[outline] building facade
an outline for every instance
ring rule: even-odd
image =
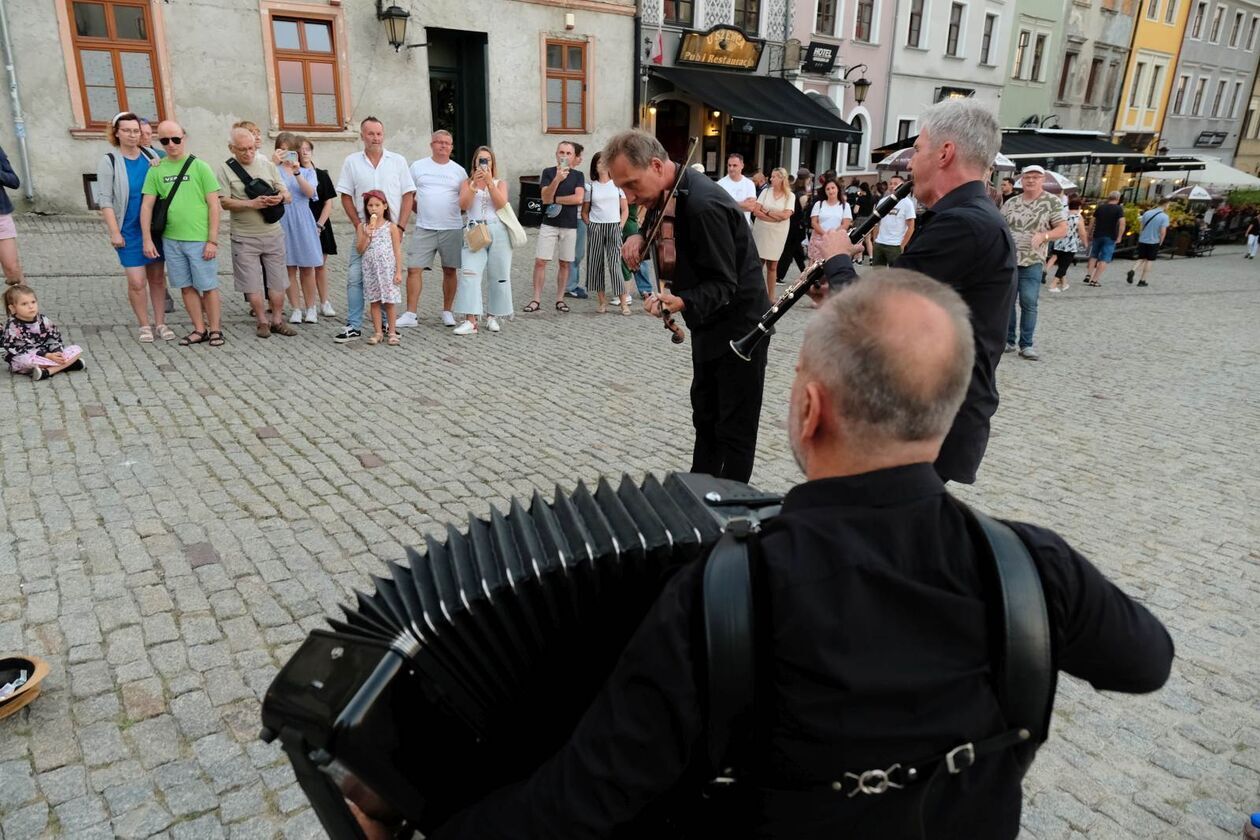
[[[1054,116],[1060,127],[1069,129],[1110,132],[1115,122],[1121,82],[1127,61],[1134,23],[1133,0],[1118,4],[1105,0],[1070,0],[1066,3],[1058,74],[1051,89]]]
[[[429,136],[436,127],[452,130],[461,163],[483,142],[496,147],[506,176],[535,173],[552,160],[556,141],[569,137],[592,148],[634,121],[634,0],[475,0],[420,3],[415,0],[388,0],[410,13],[405,46],[390,46],[377,4],[364,0],[220,0],[214,4],[178,0],[46,0],[39,3],[7,3],[9,34],[17,55],[13,71],[25,118],[26,152],[34,195],[28,207],[46,212],[84,211],[91,197],[90,176],[107,147],[103,130],[116,111],[129,109],[151,119],[176,118],[186,127],[191,153],[212,160],[226,157],[228,128],[235,120],[250,119],[263,127],[265,147],[282,130],[298,131],[313,140],[318,163],[336,173],[344,156],[358,148],[358,122],[371,114],[385,122],[387,147],[412,159],[427,156]],[[21,155],[11,118],[0,129],[0,141],[17,164]]]
[[[1076,128],[1056,122],[1052,103],[1063,60],[1064,0],[1018,0],[1011,11],[1012,21],[1007,54],[1008,70],[999,116],[1003,126],[1047,127]],[[1076,0],[1067,0],[1066,5],[1071,6]]]
[[[1238,142],[1235,152],[1233,165],[1238,169],[1260,176],[1260,73],[1258,73],[1253,84],[1243,121],[1240,128]]]
[[[1117,108],[1114,129],[1121,143],[1136,150],[1154,154],[1163,146],[1161,135],[1173,85],[1174,71],[1186,32],[1186,24],[1196,0],[1141,0],[1137,9],[1132,42]]]
[[[1160,142],[1172,155],[1205,154],[1231,164],[1240,139],[1255,76],[1260,45],[1260,4],[1238,0],[1192,0],[1189,22],[1172,83],[1173,91],[1163,124]]]

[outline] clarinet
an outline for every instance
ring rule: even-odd
[[[789,287],[761,318],[757,325],[741,338],[730,341],[731,350],[744,361],[750,361],[757,346],[766,338],[774,333],[773,325],[803,296],[822,279],[825,260],[817,260],[808,265],[794,284]],[[906,181],[893,192],[883,197],[875,206],[871,215],[849,231],[850,243],[856,244],[903,199],[910,195],[913,185],[911,181]]]

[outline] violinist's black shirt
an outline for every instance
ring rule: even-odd
[[[907,838],[921,795],[929,837],[1007,840],[1019,832],[1021,785],[1010,752],[990,754],[959,776],[943,775],[924,796],[922,786],[868,796],[800,794],[792,789],[844,778],[842,774],[919,760],[1007,730],[991,687],[986,612],[972,541],[964,519],[931,465],[920,463],[860,475],[806,482],[788,493],[780,515],[763,530],[762,545],[772,633],[773,713],[756,723],[765,746],[757,762],[761,783],[748,795],[747,837],[800,839]],[[704,752],[702,680],[705,641],[696,628],[704,564],[695,563],[675,575],[635,634],[612,675],[565,745],[530,778],[492,795],[442,826],[430,839],[564,838],[570,840],[606,837],[669,788]],[[1122,592],[1054,532],[1035,526],[1009,522],[1027,546],[1039,570],[1048,605],[1054,665],[1102,690],[1149,693],[1166,682],[1173,655],[1173,643],[1157,618]]]

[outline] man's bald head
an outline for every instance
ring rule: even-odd
[[[958,294],[949,287],[915,271],[891,270],[854,282],[828,300],[807,326],[801,353],[801,375],[815,380],[823,387],[849,436],[870,443],[912,443],[944,438],[966,394],[974,361],[974,344],[968,309]]]
[[[168,120],[160,121],[157,127],[157,132],[159,136],[181,136],[185,133],[181,124],[174,120]]]
[[[254,147],[257,142],[253,134],[249,129],[242,127],[235,127],[230,130],[229,139],[232,146],[240,148],[245,147]]]

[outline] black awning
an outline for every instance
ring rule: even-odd
[[[903,149],[912,147],[917,140],[917,135],[913,135],[903,139],[893,142],[872,150],[872,159],[875,160],[881,159],[895,152]]]
[[[1197,171],[1205,168],[1204,162],[1196,158],[1180,156],[1148,156],[1141,162],[1126,165],[1124,170],[1126,174],[1130,174],[1146,172],[1189,171]]]
[[[1051,160],[1056,166],[1070,163],[1092,161],[1105,164],[1139,162],[1146,156],[1131,149],[1111,142],[1095,134],[1052,131],[1022,130],[1003,130],[1001,153],[1023,165],[1036,164],[1047,166]]]
[[[673,67],[651,67],[653,74],[673,84],[676,88],[729,115],[732,127],[736,131],[802,138],[813,138],[843,143],[860,143],[862,133],[783,79],[708,70]]]

